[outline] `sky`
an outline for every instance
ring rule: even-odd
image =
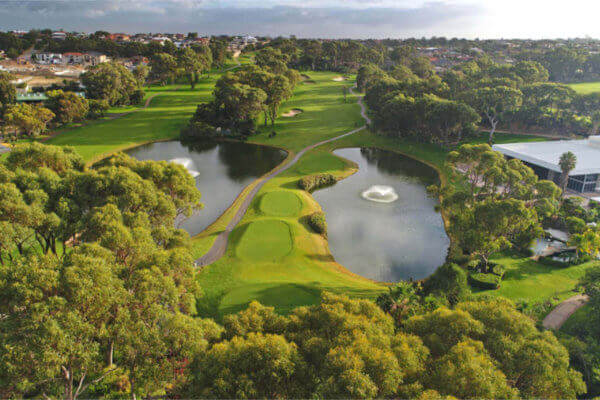
[[[589,37],[600,38],[600,0],[337,0],[0,0],[0,30],[28,30],[32,28],[64,29],[68,31],[92,32],[98,30],[132,33],[141,32],[197,32],[202,35],[237,34],[331,38],[396,38],[445,36],[449,38],[558,38]]]

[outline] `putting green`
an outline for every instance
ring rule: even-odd
[[[260,211],[266,215],[282,217],[286,217],[298,215],[302,208],[302,202],[296,194],[290,191],[273,191],[265,194],[261,197],[260,206]]]
[[[236,249],[237,256],[248,261],[265,262],[275,262],[292,252],[293,242],[290,226],[285,221],[270,219],[254,221],[240,229],[244,230]]]

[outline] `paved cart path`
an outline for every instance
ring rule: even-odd
[[[542,324],[546,329],[558,330],[573,313],[588,302],[589,298],[583,294],[579,294],[562,302],[545,317]]]
[[[212,246],[206,254],[195,261],[196,266],[202,267],[213,263],[223,256],[227,248],[229,235],[242,219],[254,198],[258,192],[267,182],[294,166],[305,153],[321,145],[338,140],[342,138],[356,133],[366,128],[367,124],[341,135],[313,144],[299,151],[294,158],[283,167],[271,172],[262,179],[250,192],[244,199],[241,205],[225,229],[216,238]],[[361,115],[369,125],[371,121],[367,115],[362,96],[358,98],[358,103],[361,108]],[[355,90],[351,89],[352,93]]]

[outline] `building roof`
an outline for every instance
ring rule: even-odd
[[[569,151],[575,154],[577,158],[576,168],[570,174],[571,176],[576,175],[600,174],[600,136],[593,136],[588,139],[582,140],[568,140],[522,143],[498,144],[493,146],[493,149],[511,157],[561,173],[561,170],[558,163],[562,154]]]

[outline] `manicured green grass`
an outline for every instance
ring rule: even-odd
[[[568,86],[575,90],[577,93],[582,94],[587,94],[596,92],[600,92],[600,81],[596,81],[598,82],[589,82],[570,84]]]
[[[185,125],[195,110],[198,103],[209,101],[216,81],[222,74],[213,72],[210,76],[205,76],[193,90],[186,84],[181,84],[161,86],[153,86],[146,89],[146,98],[152,97],[149,107],[140,109],[127,115],[116,119],[93,122],[83,127],[66,130],[48,140],[47,144],[66,146],[72,146],[89,162],[95,161],[111,153],[145,143],[153,141],[172,139],[178,137],[181,127]]]
[[[148,88],[148,92],[154,96],[148,108],[142,109],[117,119],[92,124],[79,128],[66,131],[48,140],[48,144],[73,146],[83,156],[86,161],[96,160],[106,154],[151,141],[170,139],[177,137],[181,128],[189,119],[197,104],[210,98],[214,78],[204,80],[193,92],[188,86],[180,85]]]
[[[271,127],[261,127],[258,135],[252,137],[249,141],[283,147],[293,151],[297,151],[309,145],[331,137],[337,136],[350,130],[354,127],[363,125],[364,121],[360,115],[355,96],[347,96],[347,103],[343,99],[343,86],[352,86],[353,82],[340,82],[332,81],[336,74],[325,72],[314,72],[309,74],[314,83],[300,83],[296,89],[293,98],[288,101],[281,107],[280,114],[284,113],[292,109],[303,109],[302,113],[290,118],[280,117],[277,121],[275,129],[277,135],[273,138],[267,138],[272,131]]]
[[[283,217],[293,216],[298,214],[302,207],[302,202],[296,194],[290,191],[271,191],[273,192],[268,192],[263,195],[260,200],[260,209],[264,214],[272,216]]]
[[[563,268],[549,266],[527,258],[506,256],[493,259],[506,267],[506,271],[499,290],[480,291],[476,293],[505,297],[516,300],[540,301],[551,298],[561,301],[574,295],[574,290],[579,280],[590,267],[599,264],[594,261],[575,266]]]
[[[253,201],[242,221],[230,236],[227,251],[223,258],[203,269],[198,278],[205,295],[200,308],[200,314],[216,317],[243,309],[252,299],[276,307],[277,311],[287,313],[297,306],[315,304],[323,290],[355,296],[373,298],[385,290],[385,286],[351,273],[335,262],[329,251],[327,242],[324,237],[313,232],[304,222],[307,216],[321,209],[309,193],[297,188],[297,182],[302,176],[319,172],[330,172],[342,177],[352,172],[352,165],[326,151],[317,149],[305,155],[296,165],[265,184]],[[284,104],[282,112],[295,108],[302,108],[305,112],[293,118],[279,118],[275,128],[278,135],[274,138],[268,138],[269,129],[262,129],[260,134],[251,138],[252,142],[274,145],[296,151],[318,141],[348,132],[361,123],[358,104],[352,95],[344,103],[342,86],[352,83],[332,81],[339,74],[329,73],[309,73],[315,84],[300,84],[293,99]],[[282,222],[288,227],[288,234],[283,233]],[[288,252],[287,243],[292,243],[292,248]],[[209,240],[211,236],[200,239]]]
[[[240,258],[250,262],[281,262],[282,258],[290,254],[293,248],[293,240],[290,227],[286,222],[275,219],[266,219],[262,220],[257,220],[241,227],[241,235],[236,250],[236,254]]]

